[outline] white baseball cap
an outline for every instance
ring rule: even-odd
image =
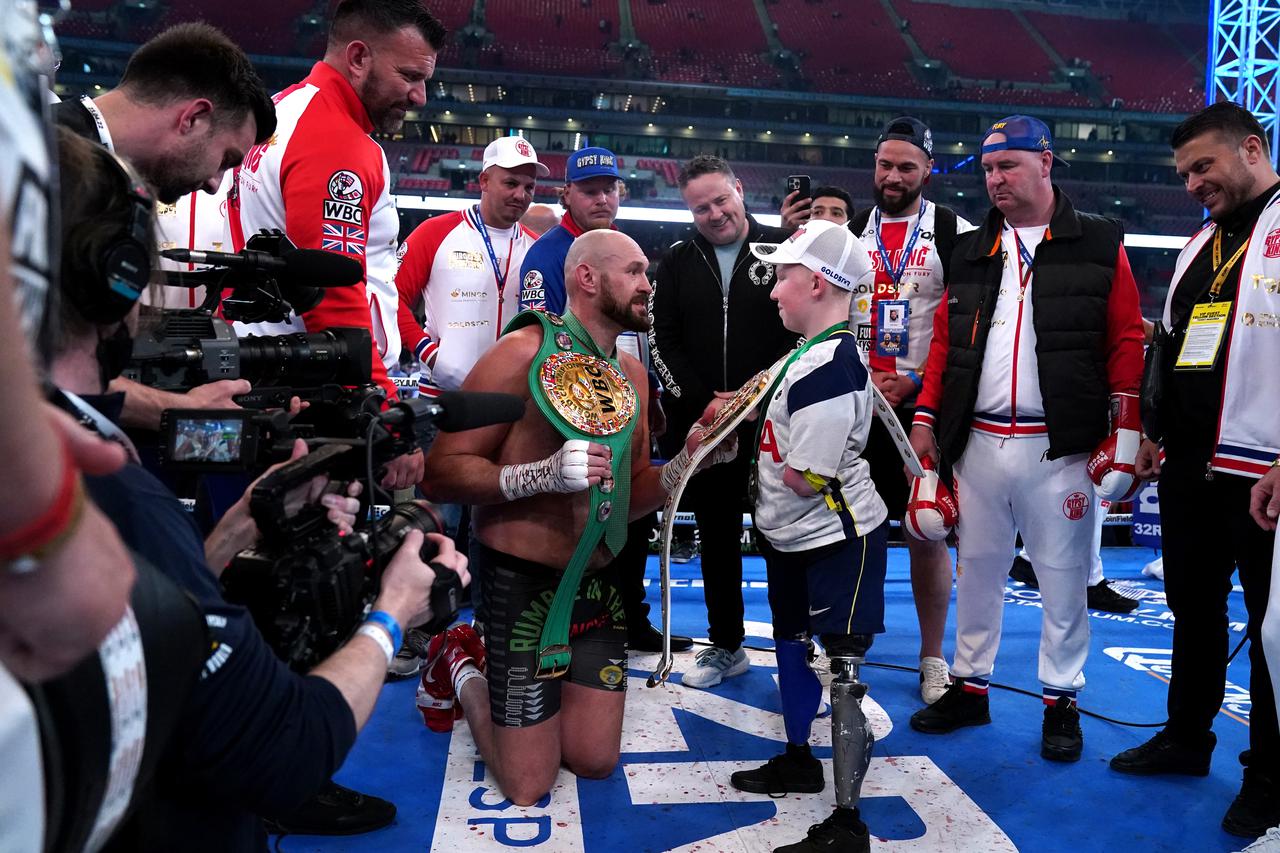
[[[535,165],[537,177],[546,177],[550,175],[549,168],[538,161],[535,149],[527,140],[521,137],[500,137],[489,144],[484,150],[483,157],[482,171],[496,165],[510,170],[529,163]]]
[[[821,275],[835,286],[851,291],[859,285],[873,281],[874,272],[868,252],[851,232],[843,225],[823,220],[811,220],[798,228],[784,243],[750,243],[750,252],[760,260],[773,265],[799,264]]]

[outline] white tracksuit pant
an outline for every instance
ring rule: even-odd
[[[1277,537],[1273,555],[1270,595],[1261,630],[1261,637],[1268,668],[1272,674],[1272,685],[1276,695],[1277,707],[1280,707],[1280,537]]]
[[[1087,583],[1090,587],[1095,586],[1104,580],[1104,570],[1100,552],[1103,529],[1105,520],[1109,511],[1110,503],[1099,498],[1095,495],[1093,522],[1093,529],[1091,565]],[[1019,550],[1019,555],[1030,562],[1030,557],[1025,546]]]
[[[1005,438],[974,430],[954,470],[959,514],[957,576],[957,639],[953,674],[959,677],[991,677],[1001,636],[1004,591],[1017,533],[1021,534],[1038,579],[1043,607],[1038,677],[1044,686],[1075,691],[1084,686],[1083,668],[1090,640],[1085,592],[1092,562],[1093,540],[1098,503],[1085,468],[1086,453],[1050,461],[1045,458],[1049,444],[1047,435]]]

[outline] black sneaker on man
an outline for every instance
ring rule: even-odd
[[[1125,614],[1134,611],[1139,605],[1138,601],[1123,595],[1111,588],[1108,580],[1104,579],[1097,584],[1087,587],[1087,607],[1091,610]]]
[[[792,793],[817,793],[824,790],[825,784],[821,762],[813,756],[808,745],[787,744],[785,752],[772,758],[765,764],[752,770],[734,772],[729,779],[733,787],[746,792],[782,796]]]
[[[964,690],[964,679],[956,678],[941,697],[932,704],[914,713],[910,719],[910,725],[914,730],[928,734],[944,734],[966,726],[985,725],[991,723],[988,695]]]
[[[1009,574],[1010,578],[1014,580],[1022,583],[1028,587],[1038,589],[1039,587],[1038,580],[1033,567],[1030,561],[1020,555],[1014,557]]]
[[[678,540],[672,543],[670,558],[672,563],[683,564],[691,562],[693,558],[698,555],[698,548],[696,542],[692,539],[686,540]]]
[[[1223,830],[1238,837],[1256,838],[1265,834],[1269,828],[1280,825],[1280,787],[1277,777],[1254,767],[1245,767],[1243,775],[1242,787],[1224,816],[1222,823]]]
[[[1061,695],[1052,706],[1046,706],[1042,726],[1042,735],[1041,756],[1048,760],[1064,762],[1074,762],[1080,759],[1082,751],[1082,731],[1079,723],[1080,715],[1073,700]]]
[[[361,834],[383,828],[395,820],[396,806],[387,800],[364,794],[329,781],[320,792],[290,813],[265,821],[269,834],[322,835],[335,836]]]
[[[821,823],[810,826],[806,838],[798,843],[775,848],[774,853],[869,853],[870,849],[869,833],[866,826],[859,817],[857,809],[842,809],[837,807],[831,816]]]
[[[1173,739],[1165,730],[1161,730],[1148,741],[1136,747],[1123,751],[1111,759],[1110,768],[1116,771],[1132,775],[1148,775],[1177,774],[1195,776],[1205,776],[1209,774],[1211,756],[1216,743],[1216,735],[1209,731],[1203,745],[1199,747],[1185,744]]]

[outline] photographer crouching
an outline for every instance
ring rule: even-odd
[[[133,814],[111,843],[119,850],[266,850],[266,834],[260,818],[284,815],[318,791],[341,764],[371,713],[404,628],[429,620],[432,587],[437,571],[455,571],[466,585],[466,561],[443,535],[426,534],[438,550],[429,567],[421,557],[425,534],[410,528],[387,563],[369,618],[340,647],[305,675],[292,672],[273,652],[246,609],[225,600],[205,552],[223,556],[258,539],[247,491],[241,512],[229,513],[204,543],[193,520],[173,494],[137,464],[130,463],[114,475],[85,478],[88,490],[128,544],[199,602],[205,614],[210,643],[201,677],[183,706],[177,734],[160,760],[154,787],[134,804]],[[129,445],[118,425],[121,397],[103,393],[129,356],[137,299],[149,280],[154,237],[151,196],[132,170],[106,150],[63,131],[59,137],[62,213],[61,339],[51,371],[64,407],[95,431]],[[336,495],[313,477],[289,493],[286,506],[319,497],[330,523],[349,531],[359,509],[355,488]],[[305,444],[295,443],[294,459],[305,454]]]

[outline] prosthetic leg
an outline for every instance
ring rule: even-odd
[[[872,635],[822,635],[834,678],[831,684],[833,771],[836,793],[836,807],[831,816],[821,823],[811,826],[805,839],[795,844],[777,848],[774,853],[870,853],[870,840],[868,830],[860,818],[857,807],[863,782],[867,774],[875,739],[861,705],[869,687],[859,680],[859,671],[873,639]]]
[[[860,669],[872,641],[872,635],[824,635],[822,639],[831,663],[833,678],[831,685],[833,768],[837,808],[842,809],[856,809],[872,755],[875,738],[861,704],[869,686],[859,681]]]

